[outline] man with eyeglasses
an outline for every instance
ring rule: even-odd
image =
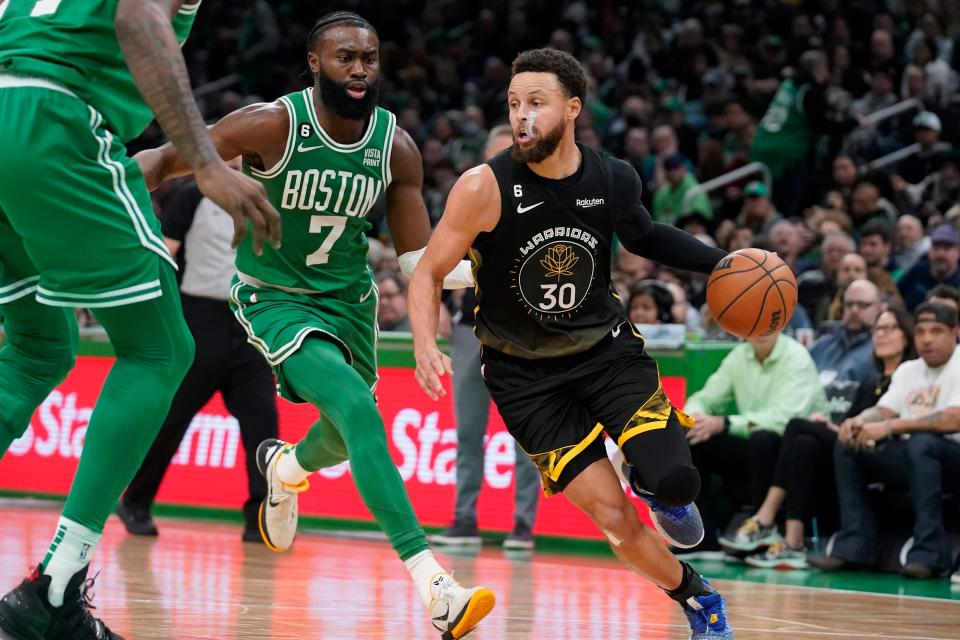
[[[831,415],[837,424],[849,410],[861,384],[870,384],[875,374],[873,364],[873,348],[870,331],[883,308],[879,290],[875,284],[864,278],[853,282],[844,290],[842,324],[837,330],[816,340],[810,347],[810,352],[818,371],[827,396]]]
[[[874,566],[879,554],[876,518],[866,499],[868,483],[883,482],[889,486],[904,486],[908,488],[916,517],[913,529],[913,544],[908,550],[902,572],[907,577],[922,579],[946,575],[952,565],[951,549],[945,530],[942,509],[942,497],[946,488],[960,489],[960,480],[955,472],[960,466],[960,354],[956,342],[958,314],[954,308],[925,301],[915,311],[915,342],[920,358],[903,363],[895,372],[889,388],[876,405],[841,424],[834,456],[840,498],[842,525],[828,556],[808,559],[811,564],[824,570]]]

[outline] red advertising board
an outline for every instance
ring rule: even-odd
[[[393,459],[403,477],[415,509],[424,525],[447,525],[451,519],[454,501],[456,432],[450,395],[433,402],[419,389],[410,369],[381,367],[378,388],[379,406],[384,422]],[[113,358],[82,356],[68,378],[45,401],[36,412],[26,433],[10,447],[0,464],[0,490],[67,494],[75,470],[92,410]],[[246,483],[239,427],[217,394],[192,421],[157,498],[162,503],[232,508],[239,508],[245,499]],[[506,531],[512,527],[514,445],[495,409],[490,411],[484,474],[484,487],[479,500],[479,522],[484,529]],[[300,512],[305,515],[356,520],[371,520],[354,486],[347,463],[317,472],[311,479],[312,489],[300,497]],[[561,496],[541,501],[535,532],[542,535],[597,538],[601,536],[587,518]],[[295,405],[278,398],[281,439],[298,441],[319,415],[310,405]],[[666,377],[662,382],[669,397],[680,406],[685,398],[685,379]],[[136,415],[130,417],[130,429],[138,428]],[[639,509],[646,520],[646,508]]]

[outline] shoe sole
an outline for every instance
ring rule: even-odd
[[[456,640],[463,637],[475,629],[479,622],[491,612],[497,602],[494,594],[490,589],[483,588],[474,593],[466,607],[454,623],[454,626],[442,635],[442,640]]]
[[[718,540],[719,544],[723,547],[733,551],[744,552],[758,552],[783,539],[779,537],[768,536],[753,543],[744,544],[736,543],[730,540],[722,538]]]
[[[672,546],[679,549],[691,549],[701,544],[705,537],[705,529],[701,530],[700,536],[697,541],[691,544],[687,543],[682,543],[676,540],[671,536],[667,534],[661,526],[657,517],[653,516],[652,518],[655,528],[662,537]]]
[[[452,546],[478,546],[482,545],[482,538],[479,536],[445,536],[437,534],[429,537],[430,542],[443,545]]]
[[[518,550],[530,550],[534,549],[535,545],[534,541],[523,541],[505,540],[503,544],[503,549]]]
[[[749,558],[744,562],[749,566],[755,568],[781,570],[805,570],[810,568],[809,563],[795,563],[788,561],[769,562],[752,560]]]
[[[12,624],[0,617],[0,640],[44,640],[43,635],[36,635],[32,633],[21,630],[14,629]]]

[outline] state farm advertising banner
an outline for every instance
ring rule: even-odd
[[[434,402],[421,391],[410,369],[381,367],[378,388],[379,406],[386,428],[393,461],[398,468],[423,525],[449,525],[453,513],[456,466],[456,433],[451,395]],[[66,495],[75,471],[92,409],[114,359],[81,355],[69,377],[40,405],[23,437],[14,442],[0,463],[0,489]],[[246,496],[245,466],[238,422],[227,412],[218,393],[193,420],[172,463],[157,499],[161,503],[239,509]],[[480,496],[478,518],[482,529],[508,531],[512,528],[514,444],[495,409],[490,411],[483,488]],[[372,520],[353,484],[348,462],[313,474],[311,490],[300,496],[300,511],[302,515],[355,520]],[[541,535],[601,538],[587,518],[562,497],[542,499],[534,532]],[[296,443],[318,418],[318,411],[309,405],[295,405],[278,398],[281,438]],[[674,402],[681,406],[686,392],[684,378],[663,378],[664,389]],[[130,429],[140,428],[137,416],[130,416]],[[648,519],[645,507],[638,501],[644,519]]]

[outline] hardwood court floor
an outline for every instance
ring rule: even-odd
[[[159,539],[129,538],[115,518],[110,519],[92,568],[103,571],[95,584],[97,613],[127,639],[273,639],[314,638],[327,640],[380,638],[436,640],[440,635],[433,631],[402,566],[386,543],[302,534],[290,552],[277,555],[258,545],[241,543],[237,525],[161,518]],[[660,591],[610,559],[537,554],[527,561],[511,561],[501,551],[484,551],[474,558],[437,555],[465,583],[484,583],[496,592],[499,604],[470,640],[561,639],[612,639],[677,640],[688,638],[685,621],[677,606]],[[960,638],[960,602],[720,580],[715,583],[727,595],[737,640],[836,639],[944,640]],[[29,564],[43,557],[58,515],[54,508],[29,508],[5,500],[0,507],[0,590],[8,589],[23,576]]]

